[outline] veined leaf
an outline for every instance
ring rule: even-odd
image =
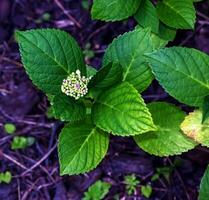
[[[192,149],[196,146],[196,143],[181,132],[180,127],[181,122],[184,121],[185,113],[173,105],[171,104],[160,102],[152,103],[147,105],[152,115],[153,120],[157,127],[157,131],[144,134],[134,137],[135,140],[138,146],[148,153],[158,156],[166,156],[177,155]]]
[[[110,87],[111,86],[121,81],[122,81],[123,70],[122,69],[121,65],[118,63],[110,63],[100,69],[91,80],[89,83],[89,87],[104,88]]]
[[[68,121],[70,122],[77,121],[85,117],[86,113],[86,109],[84,103],[76,100],[67,96],[61,94],[54,97],[52,101],[52,107],[50,108],[52,111],[54,117],[63,121]]]
[[[99,129],[94,126],[89,118],[86,119],[78,123],[68,124],[63,128],[59,138],[58,151],[59,149],[60,171],[61,175],[67,174],[71,175],[74,174],[78,174],[87,172],[95,168],[100,162],[104,157],[107,151],[109,142],[109,137],[106,133]]]
[[[174,28],[181,29],[190,29],[194,27],[195,19],[195,9],[191,0],[161,0],[157,5],[157,9],[158,15],[161,21],[167,25]]]
[[[166,91],[172,96],[181,102],[193,106],[202,106],[203,101],[205,96],[209,95],[209,56],[197,50],[193,49],[177,47],[173,47],[171,48],[167,48],[161,49],[151,54],[147,55],[148,61],[151,65],[153,71],[156,78]]]
[[[202,125],[202,111],[198,110],[196,110],[188,115],[185,119],[181,125],[181,128],[184,133],[189,137],[193,139],[195,141],[205,146],[209,147],[209,119],[207,119]]]
[[[198,199],[199,200],[208,200],[209,194],[209,188],[208,190],[209,186],[209,166],[208,166],[201,181],[199,194]]]
[[[94,19],[98,19],[106,21],[115,21],[125,19],[134,14],[137,10],[140,4],[141,0],[127,0],[129,1],[123,0],[94,0],[91,12],[93,20]]]
[[[143,0],[140,5],[138,10],[137,11],[135,15],[135,18],[139,24],[140,25],[145,28],[147,27],[151,27],[151,29],[154,33],[158,33],[159,27],[159,21],[156,9],[155,7],[150,0]]]
[[[97,99],[92,109],[92,114],[94,122],[98,127],[106,131],[115,135],[126,136],[141,134],[155,129],[151,116],[143,100],[140,95],[134,87],[127,82],[123,82],[123,83],[103,92]]]
[[[149,86],[153,79],[153,76],[150,68],[146,62],[143,54],[146,53],[152,52],[153,48],[152,40],[150,36],[150,30],[146,29],[136,29],[136,30],[126,33],[113,40],[112,44],[110,44],[105,53],[103,62],[106,66],[106,64],[112,62],[119,62],[123,68],[124,73],[123,76],[123,80],[132,84],[140,93],[146,89]]]
[[[21,55],[24,66],[27,72],[34,83],[36,85],[42,90],[47,93],[55,95],[61,93],[61,86],[63,79],[67,77],[67,75],[79,69],[82,75],[86,75],[86,69],[82,52],[75,40],[69,35],[66,32],[54,29],[39,29],[35,30],[25,31],[20,31],[16,32],[16,36],[20,47]]]

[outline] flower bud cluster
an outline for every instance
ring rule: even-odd
[[[70,96],[76,99],[77,100],[82,97],[88,93],[88,88],[87,86],[91,78],[91,77],[88,78],[84,76],[81,76],[81,74],[80,70],[75,70],[77,71],[72,73],[65,79],[64,79],[61,87],[61,91],[67,95],[68,96]]]

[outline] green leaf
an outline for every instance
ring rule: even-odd
[[[97,72],[97,70],[96,69],[92,67],[87,65],[87,77],[89,77],[94,76]]]
[[[159,37],[165,40],[170,41],[174,40],[176,36],[176,31],[177,33],[176,29],[174,29],[170,27],[169,27],[161,22],[160,21],[159,28]]]
[[[96,74],[90,81],[88,86],[91,88],[91,87],[100,88],[106,88],[111,86],[121,81],[122,81],[123,71],[121,65],[118,63],[110,63],[100,69]]]
[[[123,68],[124,73],[123,76],[123,81],[126,81],[132,84],[140,93],[146,89],[149,86],[153,79],[153,76],[150,68],[145,60],[144,53],[152,52],[153,48],[152,40],[150,36],[150,30],[146,29],[136,29],[136,30],[126,33],[113,40],[112,44],[110,44],[105,53],[103,62],[105,65],[110,62],[119,62]]]
[[[145,185],[147,186],[142,186],[141,188],[141,192],[143,195],[144,196],[147,198],[149,198],[151,196],[152,192],[152,187],[149,185]]]
[[[70,73],[74,72],[78,69],[80,70],[82,75],[86,75],[86,68],[82,52],[75,40],[69,35],[65,32],[60,30],[52,29],[39,29],[35,30],[25,31],[20,31],[16,32],[16,36],[19,44],[23,64],[33,83],[46,93],[55,95],[61,93],[61,86],[62,82]]]
[[[200,188],[199,197],[198,195],[198,200],[208,200],[209,194],[209,166],[208,166],[201,181]]]
[[[158,33],[159,27],[159,21],[156,9],[155,7],[150,0],[143,0],[140,5],[138,10],[137,11],[135,15],[135,18],[136,20],[139,24],[140,25],[145,28],[147,27],[151,27],[151,29],[154,33]]]
[[[172,0],[161,0],[163,1],[159,1],[157,5],[157,12],[159,17],[162,22],[169,26],[173,28],[182,29],[187,29],[194,28],[195,18],[195,9],[191,0],[178,0],[180,1]]]
[[[152,49],[155,50],[165,47],[168,43],[168,41],[159,37],[160,36],[155,33],[151,32],[150,31],[150,35],[149,37],[151,38],[152,44]],[[143,31],[146,30],[139,25],[137,25],[135,29],[136,30]]]
[[[187,116],[186,117],[182,124],[181,123],[181,128],[184,133],[189,137],[193,139],[195,141],[205,146],[209,147],[209,119],[207,119],[202,125],[202,111],[198,110],[195,110],[195,111],[191,113]]]
[[[1,183],[5,183],[9,184],[11,182],[12,176],[10,171],[6,171],[5,173],[0,173],[0,185]]]
[[[54,117],[63,121],[71,121],[69,122],[77,121],[85,117],[86,111],[86,110],[85,106],[83,102],[74,100],[74,99],[64,95],[58,95],[54,97],[52,101],[52,105],[51,109]]]
[[[14,124],[10,123],[6,123],[5,125],[4,123],[4,129],[6,133],[11,134],[15,133],[16,129],[16,126]]]
[[[95,104],[93,105],[92,112],[94,123],[100,128],[106,131],[115,135],[126,136],[141,134],[155,129],[151,116],[143,100],[140,95],[134,87],[128,83],[125,82],[123,83],[103,92],[96,100]]]
[[[25,149],[25,148],[33,145],[35,141],[35,138],[31,137],[15,136],[12,141],[11,148],[13,150],[21,149]]]
[[[106,21],[114,21],[121,20],[125,19],[134,14],[137,10],[140,4],[141,0],[127,0],[129,1],[121,0],[94,0],[92,8],[91,13],[93,19],[98,19]]]
[[[180,124],[184,119],[185,113],[173,105],[166,103],[158,102],[154,103],[148,104],[148,107],[152,115],[154,122],[157,127],[157,131],[144,134],[134,137],[135,140],[138,146],[150,154],[158,156],[166,156],[177,155],[187,151],[194,148],[197,144],[180,132]]]
[[[203,104],[203,113],[202,122],[203,124],[205,120],[206,121],[209,117],[209,95],[205,97]]]
[[[203,101],[205,96],[209,95],[209,72],[208,74],[209,68],[209,56],[204,53],[197,50],[193,49],[178,47],[174,47],[170,48],[166,48],[158,50],[151,54],[147,55],[148,61],[151,65],[154,74],[156,78],[163,87],[168,93],[179,101],[186,104],[193,106],[202,106]]]
[[[151,37],[153,45],[153,49],[157,50],[158,49],[165,47],[168,43],[168,41],[160,38],[159,36],[154,33],[151,33]]]
[[[95,168],[101,161],[104,157],[107,151],[109,142],[109,137],[106,133],[99,129],[94,126],[89,118],[76,123],[66,125],[62,130],[59,139],[58,147],[60,166],[60,171],[61,175],[68,174],[70,175],[84,173],[89,171]]]
[[[88,188],[88,191],[83,194],[85,195],[84,198],[81,200],[102,200],[107,194],[108,193],[111,186],[109,183],[103,182],[99,180],[99,181],[96,182]]]

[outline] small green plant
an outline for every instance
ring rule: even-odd
[[[14,124],[10,123],[6,123],[5,125],[4,123],[4,129],[6,133],[10,134],[14,134],[16,130],[16,126]]]
[[[144,196],[147,198],[149,198],[151,196],[152,192],[152,187],[150,185],[146,185],[141,187],[141,192],[143,195]]]
[[[0,184],[3,183],[9,184],[11,182],[12,178],[12,176],[10,171],[7,171],[3,173],[0,173]]]
[[[134,194],[136,192],[136,188],[140,182],[139,179],[138,181],[136,177],[133,173],[132,175],[128,175],[124,177],[124,182],[126,186],[126,190],[128,195],[130,196]]]
[[[163,176],[169,183],[170,179],[170,176],[173,170],[173,169],[172,165],[171,167],[161,167],[157,168],[157,173],[159,176]]]
[[[50,21],[51,17],[51,14],[46,12],[47,13],[43,13],[43,15],[37,19],[36,18],[35,23],[40,24],[44,22]]]
[[[99,181],[96,182],[88,188],[88,191],[84,193],[84,197],[83,200],[102,200],[108,193],[111,186],[109,183],[103,182],[99,180]]]
[[[126,137],[133,137],[137,145],[146,152],[161,157],[181,154],[194,148],[199,144],[209,147],[209,120],[208,116],[209,74],[209,56],[202,52],[191,48],[175,47],[165,48],[166,43],[151,32],[150,28],[138,28],[119,36],[109,45],[105,52],[101,69],[97,71],[85,65],[82,51],[74,39],[65,32],[54,29],[45,29],[16,32],[16,37],[19,43],[23,64],[29,76],[37,87],[46,93],[51,103],[50,114],[66,123],[59,137],[58,149],[61,175],[68,174],[78,174],[87,172],[95,168],[103,159],[108,149],[110,134]],[[172,104],[164,102],[153,102],[146,105],[140,94],[148,88],[155,77],[165,91],[180,102],[196,109],[188,115],[179,108]]]
[[[35,141],[35,138],[33,137],[27,137],[19,136],[15,136],[12,141],[11,145],[11,149],[14,150],[21,149],[25,149],[25,148],[33,145]]]

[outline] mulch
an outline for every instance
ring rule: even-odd
[[[0,172],[8,170],[12,172],[13,178],[11,184],[0,184],[0,199],[6,200],[78,200],[82,198],[83,194],[91,184],[98,180],[106,181],[112,184],[109,194],[104,199],[111,200],[119,193],[120,199],[124,199],[145,200],[140,193],[140,187],[137,188],[137,193],[129,198],[125,191],[124,176],[128,174],[135,174],[142,184],[151,184],[153,188],[153,193],[150,199],[155,200],[197,200],[199,184],[209,159],[209,152],[206,148],[200,147],[182,155],[166,158],[160,158],[149,155],[138,148],[131,138],[124,138],[111,136],[111,141],[107,156],[99,166],[91,172],[83,175],[73,176],[59,176],[59,169],[56,145],[59,132],[63,126],[62,122],[57,121],[48,118],[46,114],[49,103],[45,95],[34,87],[25,72],[20,61],[20,57],[17,45],[14,38],[14,31],[36,28],[45,28],[50,27],[63,29],[75,37],[83,49],[90,42],[91,48],[95,53],[94,58],[86,59],[87,64],[99,69],[103,54],[107,46],[118,35],[135,28],[136,22],[132,19],[122,22],[106,23],[99,21],[92,21],[90,17],[89,10],[84,9],[80,0],[1,0],[0,3]],[[197,4],[197,21],[195,30],[183,31],[179,31],[175,40],[168,45],[171,46],[185,46],[199,49],[209,54],[209,5],[206,0],[205,2]],[[17,128],[16,135],[36,137],[36,141],[34,145],[26,149],[13,151],[10,146],[11,144],[12,136],[5,133],[2,126],[8,122],[14,123]],[[146,102],[159,101],[166,101],[175,103],[186,111],[191,109],[177,102],[166,94],[155,80],[153,83],[143,95]],[[172,167],[175,163],[179,163],[172,172],[169,180],[162,177],[157,181],[151,183],[151,176],[156,173],[156,168],[163,167]],[[44,21],[42,17],[44,13],[49,13],[51,17],[48,21]]]

